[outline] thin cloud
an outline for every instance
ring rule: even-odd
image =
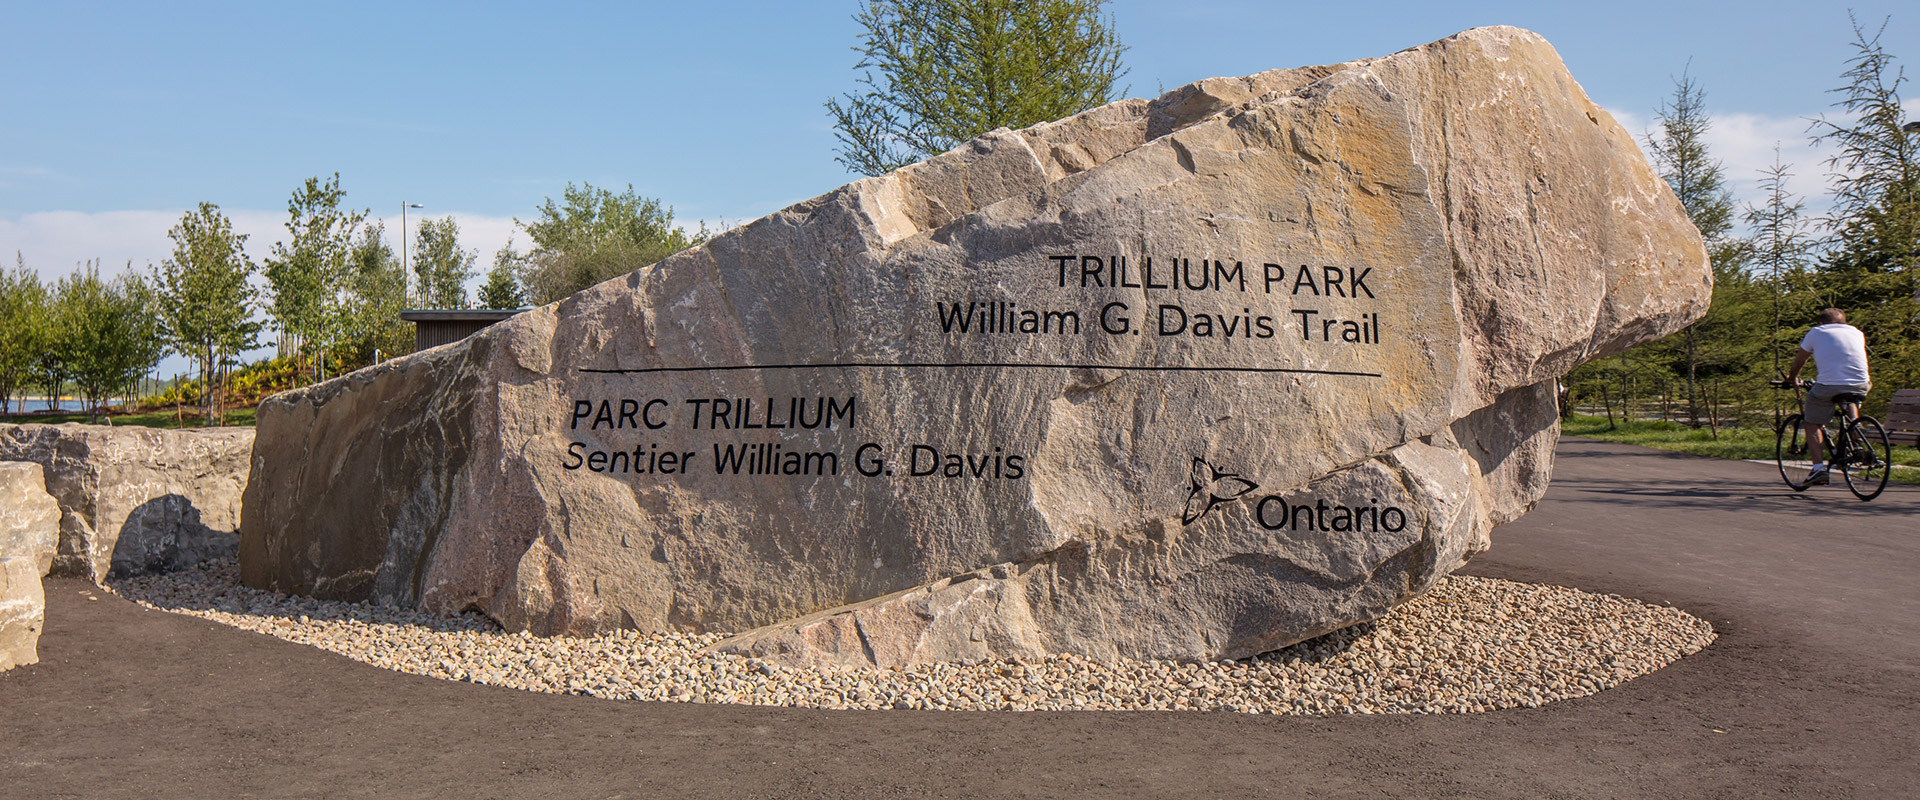
[[[1810,117],[1779,117],[1737,112],[1714,116],[1706,137],[1710,153],[1721,162],[1724,173],[1738,203],[1757,205],[1764,200],[1761,181],[1777,162],[1788,167],[1787,188],[1814,207],[1826,208],[1827,161],[1835,151],[1830,143],[1813,141],[1810,135]]]
[[[170,257],[173,243],[166,233],[181,219],[186,209],[91,212],[63,211],[35,212],[12,219],[0,218],[0,255],[11,256],[14,251],[45,281],[51,282],[76,271],[84,263],[98,258],[103,272],[116,275],[129,263],[139,272]],[[461,248],[477,253],[476,265],[482,272],[492,265],[493,255],[517,230],[511,218],[452,212],[459,229]],[[273,244],[285,238],[286,212],[222,208],[237,233],[248,235],[244,251],[259,264],[271,254]],[[386,226],[388,241],[398,250],[399,219],[397,214]],[[407,224],[417,230],[420,220],[442,218],[447,214],[408,215]],[[525,250],[524,236],[517,246]]]
[[[1787,188],[1806,203],[1809,218],[1825,213],[1828,206],[1828,168],[1825,161],[1835,152],[1830,144],[1813,141],[1810,130],[1815,114],[1778,116],[1746,112],[1717,112],[1709,110],[1710,124],[1704,138],[1711,157],[1720,162],[1724,179],[1738,210],[1764,201],[1761,181],[1776,162],[1776,147],[1779,163],[1788,166]],[[1607,109],[1634,137],[1645,153],[1647,137],[1656,130],[1658,119],[1650,115]]]
[[[172,243],[166,232],[179,221],[184,211],[131,210],[102,212],[53,211],[29,213],[14,219],[0,219],[0,246],[11,256],[14,252],[47,283],[76,271],[84,263],[98,258],[103,272],[116,275],[130,263],[135,270],[144,271],[149,263],[158,263],[171,255]],[[256,259],[267,251],[261,233],[268,242],[279,230],[277,214],[225,210],[237,233],[250,234],[245,250]]]
[[[457,212],[445,213],[431,213],[433,209],[423,209],[406,215],[406,225],[416,233],[424,220],[439,220],[451,215],[458,227],[458,243],[461,249],[476,253],[475,268],[483,273],[492,267],[495,254],[511,239],[518,250],[525,251],[528,247],[526,237],[521,233],[511,217],[498,217]],[[400,256],[401,244],[399,237],[401,218],[397,213],[387,217],[373,217],[368,221],[384,225],[386,241]],[[469,283],[470,287],[480,285],[482,278]]]

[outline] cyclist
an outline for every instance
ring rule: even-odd
[[[1806,480],[1806,485],[1825,485],[1829,481],[1828,465],[1823,462],[1823,427],[1832,417],[1835,409],[1834,396],[1845,393],[1866,394],[1870,389],[1867,357],[1863,332],[1846,323],[1845,313],[1839,308],[1828,308],[1818,314],[1815,325],[1804,337],[1789,369],[1787,383],[1796,384],[1801,369],[1810,358],[1816,362],[1817,377],[1805,395],[1803,414],[1812,470]]]

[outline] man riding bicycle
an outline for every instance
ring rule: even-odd
[[[1804,337],[1788,371],[1787,384],[1794,385],[1802,368],[1810,358],[1816,362],[1817,378],[1806,393],[1803,409],[1805,428],[1812,468],[1805,485],[1826,485],[1829,479],[1828,467],[1823,458],[1823,426],[1832,418],[1835,408],[1834,397],[1843,394],[1865,394],[1870,391],[1867,357],[1863,332],[1846,323],[1845,313],[1839,308],[1828,308],[1819,313],[1815,325]]]

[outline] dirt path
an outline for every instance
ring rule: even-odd
[[[456,798],[1286,796],[1371,797],[1746,797],[1784,792],[1794,796],[1894,797],[1920,794],[1920,487],[1896,486],[1866,505],[1834,486],[1797,496],[1785,491],[1770,468],[1573,439],[1562,444],[1555,486],[1537,511],[1494,533],[1495,546],[1468,573],[1566,585],[1674,604],[1715,623],[1722,638],[1706,651],[1615,690],[1534,710],[1431,717],[1274,718],[1230,714],[853,712],[613,702],[454,684],[382,671],[326,653],[180,616],[146,611],[76,581],[49,580],[49,620],[39,664],[0,675],[0,797],[451,797]]]

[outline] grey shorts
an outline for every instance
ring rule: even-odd
[[[1807,392],[1803,405],[1803,415],[1807,424],[1824,425],[1833,417],[1835,409],[1834,397],[1840,394],[1848,393],[1867,394],[1870,390],[1870,385],[1831,385],[1815,383]]]

